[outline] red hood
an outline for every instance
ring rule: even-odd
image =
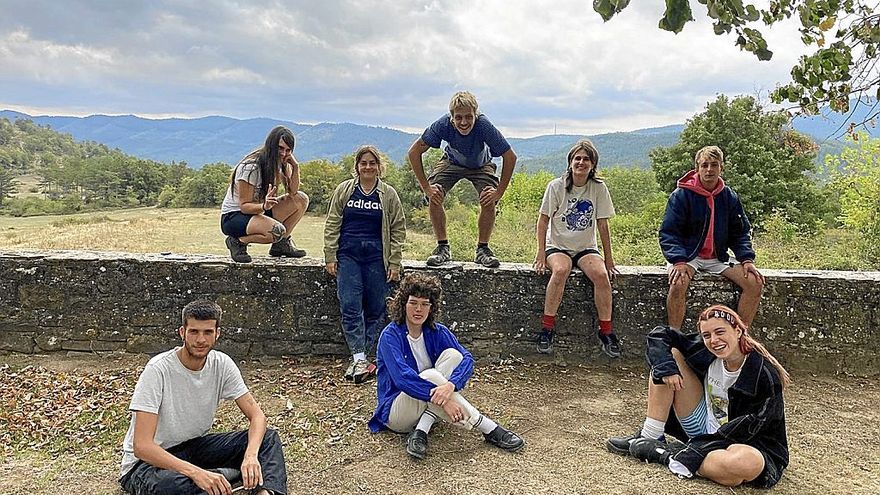
[[[705,197],[713,197],[719,194],[725,186],[723,179],[719,177],[719,179],[714,190],[710,191],[706,190],[702,185],[696,170],[691,170],[678,180],[677,186],[683,189],[687,189]]]

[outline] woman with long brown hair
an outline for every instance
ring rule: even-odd
[[[765,489],[776,485],[789,461],[784,408],[783,390],[790,382],[789,374],[764,346],[754,339],[737,313],[724,305],[713,305],[704,310],[698,318],[699,333],[684,334],[667,326],[657,326],[648,335],[647,356],[651,369],[648,391],[648,409],[643,427],[635,435],[610,438],[607,442],[608,451],[666,465],[672,472],[685,478],[696,474],[726,486],[737,486],[746,482]],[[666,434],[685,440],[687,444],[675,446],[666,442]]]
[[[270,131],[263,146],[251,152],[238,163],[231,174],[230,183],[221,207],[221,230],[227,237],[225,242],[234,262],[247,263],[253,260],[247,251],[247,243],[272,244],[268,255],[278,257],[305,257],[305,251],[296,247],[290,238],[293,228],[301,219],[309,204],[309,197],[300,190],[300,167],[293,155],[295,140],[291,131],[284,126],[277,126]],[[278,194],[281,184],[285,190],[285,194]]]

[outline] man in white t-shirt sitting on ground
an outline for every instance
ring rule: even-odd
[[[211,301],[202,300],[189,303],[182,311],[182,326],[178,329],[183,345],[155,356],[148,362],[137,383],[131,402],[132,420],[124,441],[120,485],[131,495],[192,494],[230,495],[232,487],[224,474],[240,470],[243,487],[258,495],[287,494],[286,470],[280,438],[274,430],[268,430],[266,417],[244,383],[239,369],[229,356],[213,349],[220,334],[221,307]],[[221,398],[234,401],[250,422],[248,430],[224,433],[209,433]]]

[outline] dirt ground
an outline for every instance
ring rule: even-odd
[[[399,493],[528,494],[626,494],[757,493],[762,491],[743,487],[732,491],[703,480],[679,480],[665,469],[608,453],[603,445],[606,437],[632,432],[644,417],[646,376],[643,367],[590,363],[585,364],[501,362],[480,363],[464,394],[482,412],[525,436],[528,446],[518,454],[506,454],[486,444],[478,434],[436,424],[431,433],[428,458],[416,463],[403,450],[403,438],[391,433],[372,435],[365,426],[375,405],[375,384],[355,385],[341,380],[344,363],[337,360],[242,362],[246,380],[285,443],[290,493],[319,494]],[[126,409],[134,382],[147,357],[127,355],[95,357],[43,357],[0,355],[0,425],[8,431],[0,431],[0,494],[120,494],[116,484],[121,440],[128,423]],[[796,372],[785,398],[792,463],[773,492],[781,494],[880,494],[880,450],[874,444],[878,436],[880,377],[818,376]],[[216,427],[220,430],[245,427],[240,414],[231,403],[222,407]],[[52,398],[60,395],[72,407],[52,411]],[[94,414],[96,407],[112,410],[113,414]],[[107,433],[91,436],[95,427]]]

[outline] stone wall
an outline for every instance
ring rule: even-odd
[[[236,356],[346,355],[346,348],[341,333],[334,281],[325,272],[319,259],[279,260],[258,257],[253,264],[237,265],[220,256],[173,256],[80,252],[0,252],[0,352],[41,353],[64,351],[118,351],[155,353],[176,345],[181,307],[195,298],[213,298],[224,308],[220,349]],[[768,284],[753,331],[785,365],[811,370],[877,375],[880,356],[880,272],[836,272],[764,270]],[[533,349],[533,333],[539,325],[547,276],[538,276],[525,264],[504,264],[497,271],[465,263],[431,271],[442,277],[446,296],[441,321],[453,326],[462,341],[476,356],[538,358]],[[622,339],[628,362],[642,362],[645,332],[665,320],[666,272],[659,267],[624,267],[614,286],[615,329]],[[579,272],[570,279],[560,311],[556,348],[557,360],[601,359],[594,333],[597,325],[590,282]],[[719,302],[735,306],[737,294],[732,285],[718,277],[698,276],[691,286],[686,329],[693,329],[693,317],[709,302]],[[426,270],[424,263],[408,262],[405,269]]]

